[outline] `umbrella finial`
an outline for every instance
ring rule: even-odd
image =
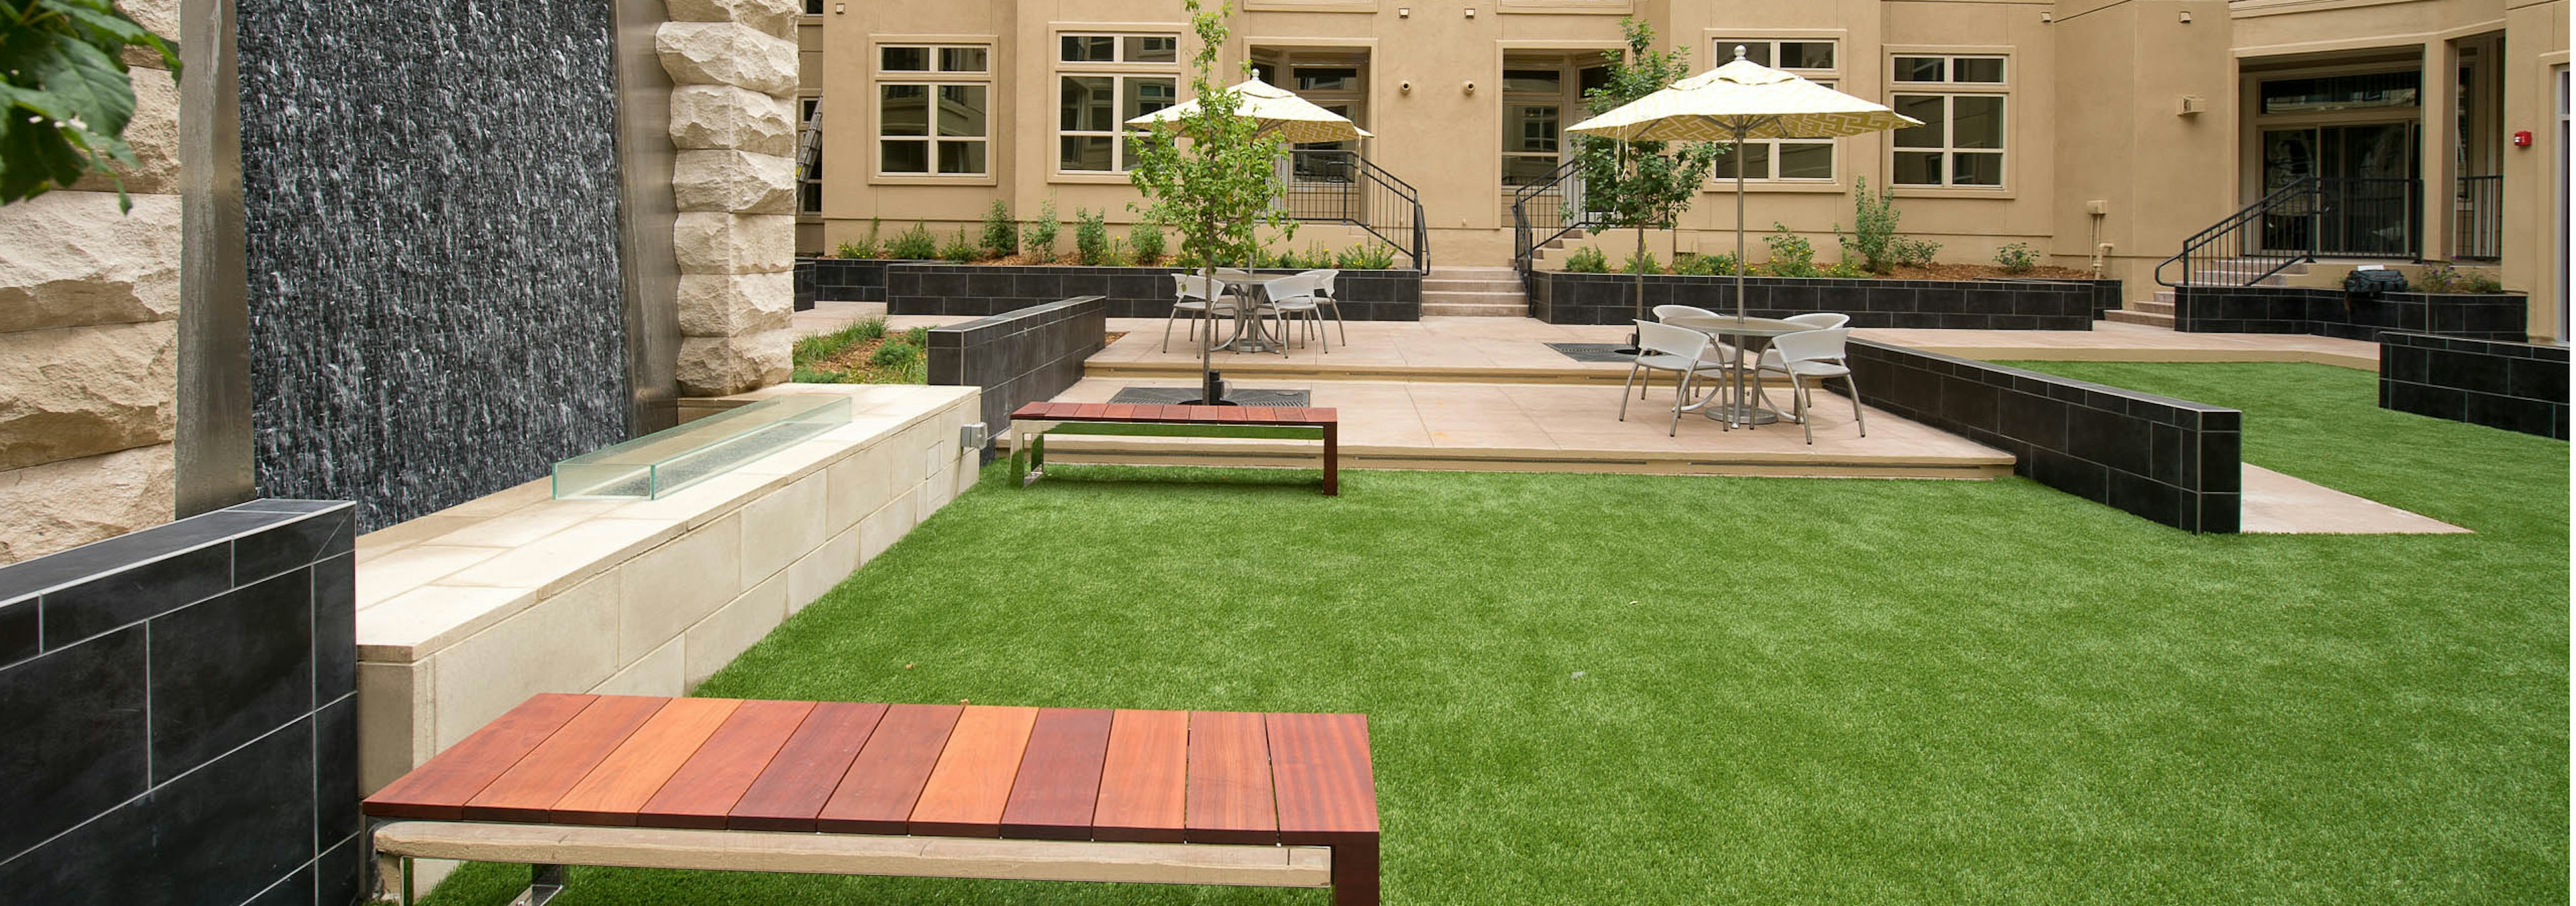
[[[1747,53],[1747,46],[1739,44],[1734,47],[1735,55],[1735,59],[1740,60],[1744,60],[1748,58]]]

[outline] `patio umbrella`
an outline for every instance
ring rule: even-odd
[[[1267,84],[1256,75],[1238,84],[1221,89],[1237,97],[1236,114],[1259,124],[1256,136],[1276,135],[1290,144],[1341,142],[1373,137],[1347,118],[1324,109],[1287,90]],[[1125,125],[1147,129],[1170,128],[1201,109],[1197,98],[1186,102],[1129,119]],[[1202,340],[1202,404],[1217,405],[1224,403],[1211,366],[1212,347]],[[1213,281],[1212,261],[1205,275]],[[1250,300],[1238,296],[1239,307]]]
[[[1735,60],[1710,71],[1683,79],[1650,95],[1567,128],[1566,132],[1630,141],[1729,142],[1737,147],[1736,288],[1737,318],[1744,317],[1744,179],[1740,144],[1751,138],[1829,138],[1923,125],[1884,106],[1745,59],[1745,47],[1738,45]]]

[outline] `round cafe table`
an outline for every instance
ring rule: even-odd
[[[1751,343],[1791,333],[1813,330],[1814,326],[1779,319],[1729,316],[1707,317],[1683,315],[1667,319],[1666,323],[1695,330],[1721,338],[1732,337],[1737,360],[1730,386],[1732,399],[1720,404],[1717,394],[1687,409],[1697,409],[1710,419],[1734,426],[1748,426],[1778,422],[1780,413],[1749,400],[1746,378],[1752,367],[1746,360],[1747,354],[1758,355]]]
[[[1214,278],[1228,287],[1237,300],[1235,308],[1235,330],[1229,339],[1212,347],[1239,352],[1285,352],[1285,347],[1268,335],[1258,311],[1260,306],[1259,297],[1269,279],[1255,273],[1233,268],[1215,268]]]

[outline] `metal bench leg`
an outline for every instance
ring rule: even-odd
[[[1327,424],[1322,426],[1324,447],[1323,454],[1323,494],[1327,496],[1338,496],[1338,424]]]
[[[1380,890],[1379,844],[1373,839],[1364,843],[1341,843],[1332,846],[1331,884],[1334,906],[1380,906]]]
[[[561,893],[566,884],[566,866],[558,864],[532,864],[532,877],[530,886],[512,901],[511,906],[544,906]]]

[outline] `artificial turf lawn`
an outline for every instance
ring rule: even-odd
[[[1340,499],[1315,495],[1307,475],[1069,466],[1025,492],[992,481],[957,501],[707,683],[702,695],[1044,705],[1367,712],[1375,739],[1388,903],[2566,903],[2568,894],[2568,445],[2376,409],[2369,374],[2313,365],[2042,365],[2047,370],[2247,409],[2247,460],[2475,528],[2460,536],[2193,536],[2021,480],[1968,482],[1346,472]],[[576,869],[560,904],[1328,903],[1322,892]],[[441,891],[438,904],[499,904],[525,880],[524,870],[475,865]]]

